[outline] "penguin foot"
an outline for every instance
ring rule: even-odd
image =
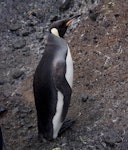
[[[45,144],[46,140],[43,136],[43,135],[39,133],[38,135],[38,139],[40,143],[44,142]]]
[[[62,134],[74,124],[76,120],[68,120],[64,122],[58,134],[59,137],[61,134]]]

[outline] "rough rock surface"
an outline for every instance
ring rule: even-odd
[[[8,110],[8,111],[0,116],[0,124],[2,128],[5,141],[8,150],[55,150],[55,148],[61,150],[93,150],[97,149],[102,150],[128,150],[128,64],[128,4],[127,0],[80,0],[82,1],[73,0],[67,8],[63,10],[60,10],[60,0],[30,0],[23,1],[15,0],[1,0],[0,3],[0,105]],[[32,87],[33,74],[38,63],[44,51],[48,33],[48,28],[51,22],[52,21],[77,14],[82,14],[79,21],[68,29],[65,38],[69,44],[74,62],[74,82],[72,98],[67,118],[72,119],[76,118],[76,122],[73,127],[53,142],[39,142],[37,136],[36,113],[33,96]],[[83,103],[82,98],[87,99],[87,101]]]

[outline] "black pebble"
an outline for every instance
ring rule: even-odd
[[[81,97],[82,101],[82,102],[86,102],[88,98],[88,95],[84,94],[83,93]]]
[[[13,79],[17,79],[20,78],[23,74],[24,76],[24,72],[22,71],[17,71],[12,75]]]
[[[99,16],[99,13],[97,13],[91,10],[89,10],[89,16],[92,21],[96,21],[98,16]]]
[[[16,40],[13,44],[13,46],[15,49],[19,49],[25,47],[26,43],[27,42],[23,39],[18,39],[20,40]]]
[[[5,112],[8,110],[4,107],[6,106],[0,105],[0,115],[1,115]]]

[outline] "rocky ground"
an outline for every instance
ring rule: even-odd
[[[0,3],[0,122],[3,132],[6,145],[8,150],[97,150],[128,150],[128,4],[127,0],[85,0],[79,1],[75,0],[70,1],[67,8],[56,0],[28,0],[24,1],[16,0],[1,0]],[[65,37],[70,47],[74,63],[74,82],[72,98],[67,118],[76,118],[76,122],[72,128],[52,142],[47,142],[39,143],[37,136],[36,113],[33,97],[32,88],[33,73],[43,53],[47,38],[48,32],[48,28],[52,21],[67,17],[76,14],[82,14],[78,22],[69,28]]]

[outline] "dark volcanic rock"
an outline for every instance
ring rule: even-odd
[[[27,28],[22,28],[24,29],[20,30],[20,35],[25,36],[27,36],[35,31],[36,30],[32,27],[25,27]]]
[[[58,20],[60,18],[58,16],[54,16],[50,21],[53,22]]]
[[[117,148],[117,150],[128,150],[128,132],[124,137],[124,139],[123,140]]]
[[[26,41],[23,39],[17,39],[19,40],[14,41],[13,46],[15,49],[19,49],[22,48],[26,45]]]
[[[92,21],[96,21],[98,16],[99,16],[99,13],[95,12],[96,11],[89,10],[89,16]]]
[[[23,36],[27,36],[31,33],[30,32],[28,29],[24,29],[24,31],[23,29],[21,33],[22,35]]]
[[[22,50],[22,55],[26,56],[30,56],[30,48],[28,47],[24,47]]]
[[[115,131],[111,130],[107,132],[104,134],[104,141],[108,146],[113,147],[114,147],[116,143],[119,143],[123,140],[121,138]]]
[[[82,94],[81,98],[83,102],[86,102],[88,98],[88,94],[87,96],[84,92],[84,94]]]
[[[13,24],[11,24],[10,27],[10,31],[15,31],[21,28],[21,24],[17,23]]]
[[[4,107],[6,106],[0,105],[0,115],[1,115],[5,112],[8,110]]]
[[[110,25],[111,24],[107,21],[106,20],[103,24],[103,27],[108,28]]]
[[[93,43],[96,44],[98,43],[98,40],[96,36],[93,38]]]
[[[67,0],[63,1],[61,0],[61,3],[59,9],[62,11],[66,11],[64,10],[70,9],[68,8],[72,5],[70,4],[73,4],[73,0]]]
[[[5,81],[4,80],[0,80],[0,85],[4,85]]]
[[[18,71],[17,71],[12,75],[13,79],[17,79],[21,77],[23,74],[24,76],[24,72],[20,70]]]

